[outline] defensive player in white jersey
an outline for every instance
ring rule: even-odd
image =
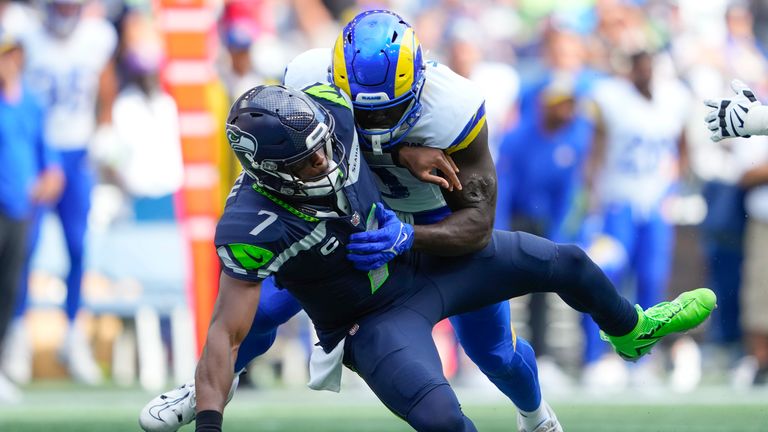
[[[682,133],[687,113],[687,102],[690,98],[683,86],[677,81],[653,80],[653,56],[643,51],[630,57],[631,69],[628,78],[619,77],[608,79],[597,84],[593,94],[600,111],[605,132],[605,140],[596,140],[590,155],[589,167],[592,171],[588,176],[597,212],[602,216],[604,233],[617,239],[628,253],[629,267],[612,275],[615,279],[621,279],[631,270],[636,278],[636,302],[644,308],[659,302],[664,295],[669,276],[673,241],[673,228],[661,212],[662,203],[669,195],[681,168],[685,163],[685,147]],[[598,333],[587,331],[587,338],[596,338]]]
[[[87,384],[99,384],[102,379],[100,370],[94,361],[87,342],[75,319],[80,306],[81,281],[83,273],[84,243],[93,177],[86,152],[99,125],[111,122],[111,111],[116,87],[112,59],[117,41],[116,31],[106,20],[94,18],[80,19],[86,0],[49,0],[45,2],[44,27],[30,34],[25,43],[25,52],[27,59],[27,79],[31,87],[39,92],[38,96],[47,109],[44,134],[48,143],[61,154],[61,160],[66,180],[65,188],[55,209],[61,220],[71,268],[66,279],[67,290],[66,311],[70,326],[61,356],[68,366],[72,377]],[[21,290],[19,315],[23,314],[25,290]],[[32,238],[37,238],[39,219],[33,228]]]

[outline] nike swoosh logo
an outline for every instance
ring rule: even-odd
[[[737,119],[738,119],[740,123],[739,127],[742,128],[743,128],[744,124],[744,122],[742,118],[740,117],[736,111],[732,111],[731,113],[731,117],[730,119],[732,124],[734,123],[733,120],[733,116],[735,115]]]
[[[635,347],[635,356],[633,357],[626,356],[620,353],[619,354],[627,358],[636,360],[639,357],[643,354],[642,350],[645,348],[652,346],[657,343],[657,342],[660,338],[661,337],[656,337],[658,338],[655,338],[651,341],[645,344],[638,346]]]
[[[188,393],[183,396],[174,400],[164,402],[164,403],[153,406],[149,408],[149,414],[154,418],[164,423],[166,421],[159,416],[164,411],[170,409],[175,406],[178,405],[188,397],[190,393]],[[181,421],[180,415],[178,413],[177,416],[178,420]]]
[[[653,328],[637,337],[636,340],[655,340],[660,338],[654,335],[665,323],[659,323]],[[684,307],[679,305],[679,309],[675,310],[667,319],[671,320],[678,314],[683,311]]]
[[[258,264],[260,264],[264,263],[264,256],[262,255],[255,255],[251,254],[247,249],[243,251],[245,252],[245,254],[249,256],[252,259]]]

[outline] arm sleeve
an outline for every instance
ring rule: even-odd
[[[272,275],[278,266],[273,266],[282,251],[280,237],[279,221],[275,223],[255,237],[249,233],[253,228],[254,223],[236,215],[232,217],[225,213],[217,227],[215,241],[216,250],[223,272],[232,278],[252,282],[258,282]]]

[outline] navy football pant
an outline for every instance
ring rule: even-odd
[[[559,245],[531,234],[495,231],[488,247],[473,255],[461,257],[437,257],[426,255],[417,255],[417,272],[412,284],[416,293],[399,305],[367,316],[359,321],[357,331],[346,338],[344,363],[361,376],[388,408],[407,421],[417,430],[465,431],[475,429],[464,417],[457,402],[446,407],[444,392],[449,391],[431,335],[433,325],[446,317],[471,311],[483,306],[532,292],[556,292],[574,309],[590,313],[597,323],[610,334],[621,335],[630,332],[637,323],[637,315],[632,305],[618,294],[612,284],[580,248],[572,245]],[[526,368],[525,357],[534,355],[526,344],[521,346],[519,371]],[[436,404],[444,404],[440,416],[434,416]],[[535,375],[535,369],[530,368],[529,375]]]
[[[555,292],[576,310],[589,313],[602,329],[612,335],[623,335],[632,330],[637,323],[637,315],[632,305],[618,294],[612,284],[580,248],[572,245],[558,245],[545,239],[528,234],[494,231],[491,243],[479,253],[460,257],[436,257],[420,254],[416,257],[418,273],[412,283],[416,293],[399,306],[367,316],[358,323],[360,328],[354,336],[348,336],[344,363],[359,373],[388,407],[403,419],[427,419],[428,415],[414,410],[432,406],[430,395],[443,393],[437,387],[447,387],[431,335],[432,326],[443,318],[471,311],[531,292]],[[536,375],[528,360],[533,358],[532,350],[520,349],[520,356],[510,356],[519,363],[515,370],[529,370],[529,377]],[[276,290],[261,299],[269,303],[288,294],[284,291]],[[445,414],[456,425],[463,416],[459,411]],[[460,428],[441,430],[473,430],[462,420]],[[418,430],[434,430],[421,424]],[[435,397],[444,404],[445,397]],[[260,341],[270,341],[265,336]],[[418,420],[410,424],[415,427]]]
[[[451,317],[451,321],[460,343],[469,357],[480,369],[517,407],[526,411],[534,411],[540,404],[541,396],[534,353],[530,345],[521,338],[513,341],[508,302],[504,301],[474,311]],[[243,370],[251,360],[265,353],[275,341],[278,326],[286,322],[301,310],[301,306],[287,290],[277,289],[273,278],[268,278],[262,283],[260,303],[249,332],[240,347],[235,365],[235,373]]]

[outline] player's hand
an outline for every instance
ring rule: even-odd
[[[47,204],[57,201],[63,190],[65,182],[65,178],[62,170],[57,167],[50,168],[42,172],[37,179],[30,192],[30,197],[33,202]]]
[[[709,128],[712,132],[710,139],[716,142],[724,138],[735,137],[747,137],[760,132],[760,128],[750,116],[750,111],[761,105],[747,85],[738,79],[731,81],[731,87],[737,94],[730,98],[704,100],[705,105],[711,108],[705,119]]]
[[[384,207],[383,203],[376,203],[375,216],[380,227],[375,230],[351,234],[347,247],[348,251],[348,258],[358,270],[369,271],[380,267],[411,248],[414,240],[414,229],[412,225],[401,222],[393,211]]]
[[[458,178],[457,174],[459,170],[452,158],[440,149],[430,147],[418,146],[400,146],[397,155],[399,164],[403,166],[409,170],[413,176],[424,182],[435,184],[450,191],[456,189],[461,190],[462,186]],[[435,174],[434,170],[441,172],[445,178]]]

